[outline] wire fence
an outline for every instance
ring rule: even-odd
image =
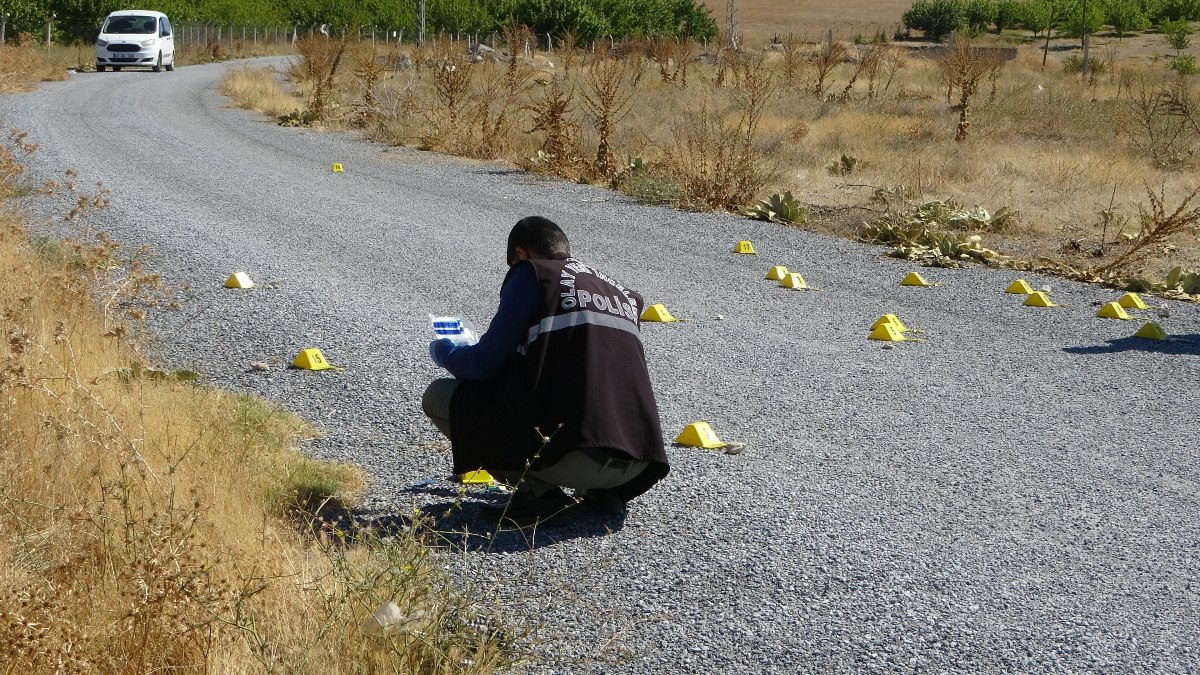
[[[504,36],[501,32],[473,33],[441,31],[427,35],[410,27],[364,27],[352,28],[318,24],[309,25],[255,24],[191,21],[173,21],[174,41],[177,49],[277,50],[290,49],[302,37],[323,35],[333,38],[351,38],[377,46],[418,44],[427,38],[463,43],[466,48],[481,45],[506,48]],[[0,13],[0,45],[19,41],[63,45],[91,45],[98,35],[100,22],[92,19],[62,18],[51,15],[40,22],[25,17],[18,21],[11,14]],[[532,34],[532,42],[522,46],[527,53],[532,49],[554,51],[562,40],[548,33]],[[807,30],[802,41],[810,44],[831,43],[846,38],[831,29],[817,32],[818,37],[810,43]],[[581,48],[595,50],[596,42],[608,42],[610,47],[628,39],[609,37],[576,45]],[[710,41],[705,40],[700,43],[706,52],[710,46]],[[29,29],[35,25],[40,26],[36,32]]]
[[[346,28],[320,24],[309,25],[243,24],[218,22],[172,21],[175,44],[179,48],[212,47],[241,48],[294,46],[297,39],[306,36],[324,35],[335,38],[351,37],[375,45],[399,44],[405,41],[412,43],[424,38],[413,29],[377,27]],[[39,21],[0,12],[0,44],[10,44],[19,41],[63,45],[94,42],[99,32],[100,21],[51,16]],[[453,41],[466,40],[467,44],[478,44],[481,36],[442,32],[437,35]],[[496,43],[497,33],[491,33],[490,41]]]

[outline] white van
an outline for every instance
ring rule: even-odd
[[[96,71],[102,72],[108,67],[117,72],[123,67],[135,66],[152,68],[156,72],[174,70],[174,48],[173,33],[168,17],[161,12],[146,10],[121,10],[109,14],[103,23],[95,45]]]

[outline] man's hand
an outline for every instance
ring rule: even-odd
[[[456,345],[448,338],[441,338],[431,342],[429,346],[429,350],[431,358],[435,365],[444,368],[449,355],[455,349]]]

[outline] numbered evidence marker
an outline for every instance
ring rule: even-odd
[[[743,254],[757,254],[752,244],[749,240],[743,240],[738,242],[734,250],[736,253]]]
[[[894,314],[885,314],[873,323],[868,338],[874,340],[892,342],[907,341],[908,339],[902,334],[908,330]]]
[[[781,281],[787,276],[789,272],[787,267],[782,265],[776,265],[769,268],[768,272],[764,278],[768,280]]]
[[[800,273],[796,272],[789,272],[782,277],[779,283],[782,287],[800,290],[811,290]]]
[[[1017,279],[1007,287],[1005,292],[1011,294],[1021,294],[1028,295],[1034,292],[1031,286],[1023,279]]]
[[[707,422],[695,422],[688,425],[675,439],[675,443],[686,446],[697,447],[708,449],[725,448],[727,444],[720,440]]]
[[[1118,302],[1114,301],[1104,304],[1098,312],[1096,317],[1128,320],[1131,318],[1124,308]]]
[[[1051,301],[1048,295],[1042,291],[1037,291],[1030,294],[1022,304],[1026,306],[1045,307],[1056,307],[1058,305]]]
[[[1143,301],[1137,293],[1133,292],[1128,292],[1117,301],[1123,308],[1129,309],[1144,310],[1148,309],[1148,305]]]
[[[332,163],[332,171],[335,173],[343,173],[343,165],[340,163]]]
[[[315,348],[309,348],[301,351],[294,360],[292,365],[299,368],[316,371],[324,370],[334,368],[324,358],[319,349]]]
[[[1133,334],[1136,337],[1154,340],[1169,340],[1168,335],[1160,324],[1156,322],[1148,322]]]
[[[652,304],[647,307],[640,317],[641,321],[656,322],[673,322],[678,320],[665,308],[664,304]]]

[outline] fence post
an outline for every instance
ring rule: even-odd
[[[5,44],[6,33],[7,23],[10,16],[8,13],[4,13],[0,19],[0,45]]]
[[[376,45],[376,31],[374,26],[372,26],[371,31],[371,40],[372,48],[375,49]]]
[[[425,0],[417,0],[417,12],[416,41],[418,45],[423,45],[425,38],[425,22],[426,16],[425,12],[426,8],[426,4]]]
[[[833,30],[829,29],[827,32],[827,49],[832,51],[833,37]]]
[[[52,26],[53,22],[57,14],[51,13],[47,21],[46,28],[46,47],[49,52],[51,45],[51,36]]]

